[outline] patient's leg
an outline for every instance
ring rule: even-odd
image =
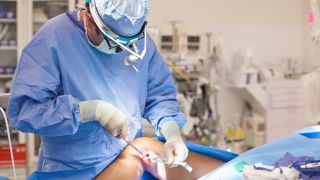
[[[191,174],[182,167],[170,168],[161,164],[151,164],[140,159],[138,154],[132,147],[128,146],[116,160],[99,175],[96,179],[100,180],[105,179],[117,179],[121,180],[134,179],[140,179],[145,169],[151,173],[155,176],[162,179],[195,179],[218,167],[223,164],[223,162],[197,153],[190,152],[188,157],[186,161],[193,169]],[[160,156],[164,157],[164,145],[162,142],[149,138],[142,137],[144,138],[139,138],[133,141],[134,145],[144,152],[151,151]]]

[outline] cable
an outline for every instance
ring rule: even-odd
[[[12,146],[10,133],[9,128],[9,126],[6,114],[3,108],[1,107],[0,106],[0,111],[1,111],[5,121],[7,132],[8,139],[9,143],[9,146],[11,158],[12,166],[13,168],[14,180],[17,180],[17,178],[15,164],[13,152]]]

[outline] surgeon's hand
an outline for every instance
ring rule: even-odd
[[[95,119],[112,134],[116,137],[126,139],[128,139],[127,120],[127,119],[124,113],[117,108],[111,104],[100,100],[90,100],[86,101],[82,101],[79,103],[80,113],[80,119],[84,121],[86,120],[90,120]]]
[[[187,159],[188,153],[189,152],[181,137],[175,136],[177,137],[172,137],[167,140],[164,146],[165,148],[165,153],[167,160],[171,165],[173,167],[179,166],[178,165],[179,162],[183,162]]]
[[[164,146],[165,150],[165,155],[167,159],[167,160],[171,165],[173,167],[177,167],[179,162],[184,162],[186,159],[188,155],[188,150],[181,136],[180,132],[179,127],[176,122],[172,121],[167,121],[169,122],[164,123],[162,127],[161,128],[161,132],[165,138],[166,142]]]

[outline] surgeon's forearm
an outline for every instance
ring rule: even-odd
[[[166,140],[170,139],[174,139],[183,141],[180,130],[178,124],[174,121],[168,121],[164,123],[161,128],[161,132],[164,137]]]
[[[70,135],[76,133],[77,130],[80,123],[79,112],[77,106],[78,100],[70,95],[63,95],[40,103],[35,101],[31,99],[23,99],[23,103],[19,103],[21,107],[17,106],[18,99],[11,100],[10,105],[8,109],[8,116],[10,120],[13,127],[21,131],[26,132],[38,134],[42,136],[57,136]],[[15,113],[18,109],[19,113]],[[18,107],[19,109],[15,108]]]
[[[123,118],[118,116],[115,114],[119,114],[119,112],[112,104],[99,100],[88,100],[86,101],[81,101],[79,104],[80,115],[80,119],[83,121],[92,120],[97,120],[103,126],[104,126],[108,123],[110,119],[115,118]]]

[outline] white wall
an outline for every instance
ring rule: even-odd
[[[225,50],[227,55],[236,51],[247,48],[251,48],[254,52],[257,58],[265,62],[276,61],[289,56],[301,59],[301,47],[302,41],[301,36],[302,10],[301,5],[306,3],[306,0],[201,0],[197,1],[179,0],[150,0],[149,24],[160,27],[160,29],[168,28],[168,21],[175,20],[181,21],[187,31],[192,33],[197,32],[202,33],[211,32],[219,34],[223,36],[225,41]]]
[[[202,0],[198,1],[178,0],[164,0],[160,1],[154,0],[149,0],[150,11],[149,16],[152,23],[158,23],[166,20],[170,20],[174,19],[186,21],[191,25],[204,25],[208,21],[212,22],[212,25],[219,24],[253,24],[266,26],[267,25],[300,25],[300,14],[296,12],[300,10],[300,2],[305,0],[222,0]]]
[[[319,46],[318,48],[314,42],[312,42],[311,37],[310,28],[308,24],[308,19],[307,14],[310,8],[310,5],[308,1],[304,1],[301,6],[302,15],[301,20],[302,33],[301,31],[302,41],[301,45],[302,53],[302,61],[304,66],[303,66],[305,70],[309,71],[313,66],[317,64],[319,65],[320,63],[319,59],[320,59],[319,53],[316,52],[318,51],[320,52]]]
[[[174,20],[180,21],[183,25],[187,32],[194,33],[196,32],[201,33],[211,32],[223,36],[224,42],[224,53],[226,61],[230,63],[231,56],[235,52],[249,48],[251,49],[258,60],[268,63],[278,63],[284,58],[290,57],[299,59],[304,67],[308,67],[310,62],[309,57],[311,44],[309,34],[307,34],[307,12],[309,8],[309,2],[306,0],[200,0],[196,1],[186,0],[149,0],[150,11],[149,16],[149,25],[158,27],[162,30],[168,32],[169,27],[168,22]],[[222,90],[220,107],[223,120],[227,121],[233,118],[236,112],[240,113],[243,109],[243,101],[230,90]]]

